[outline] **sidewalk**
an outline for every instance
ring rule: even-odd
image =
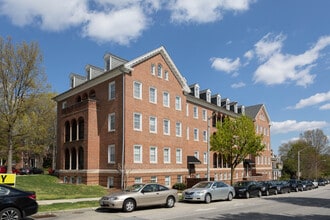
[[[97,201],[101,198],[99,197],[97,198],[87,198],[71,199],[65,199],[49,200],[37,200],[37,203],[40,205],[49,205],[57,203],[73,203],[87,201]]]

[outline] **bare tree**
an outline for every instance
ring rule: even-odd
[[[32,99],[46,87],[43,87],[46,77],[43,68],[41,67],[42,57],[39,51],[39,46],[35,43],[29,43],[24,42],[14,45],[10,37],[5,40],[0,37],[0,115],[0,119],[3,124],[2,129],[4,129],[5,136],[5,145],[8,151],[7,166],[8,167],[7,172],[11,173],[12,169],[14,142],[14,138],[19,135],[18,130],[19,121],[23,116],[26,111],[30,108],[29,104],[24,101],[28,98]]]

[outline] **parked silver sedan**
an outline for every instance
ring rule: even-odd
[[[210,203],[211,201],[218,200],[226,200],[231,201],[235,195],[235,191],[233,187],[223,182],[219,181],[203,181],[198,183],[191,188],[187,189],[183,191],[182,196],[184,201],[203,201],[206,203]]]
[[[173,189],[169,189],[168,187],[155,183],[151,183],[147,184],[135,184],[132,186],[121,192],[114,193],[103,197],[98,201],[101,207],[117,209],[121,209],[126,212],[131,212],[137,207],[147,206],[164,205],[169,208],[174,207],[176,201],[178,201],[178,195],[177,190]]]

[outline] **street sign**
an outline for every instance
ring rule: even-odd
[[[15,186],[16,180],[16,174],[0,174],[0,184],[10,185],[11,186]]]

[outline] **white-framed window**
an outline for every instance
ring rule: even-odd
[[[170,187],[171,185],[171,177],[169,176],[165,176],[165,186]]]
[[[169,75],[168,71],[165,71],[164,74],[164,79],[168,81],[169,79]]]
[[[176,122],[176,135],[177,137],[181,137],[182,135],[182,126],[181,122]]]
[[[62,104],[62,109],[65,109],[67,106],[67,101],[63,101]]]
[[[194,90],[194,94],[196,98],[199,98],[200,90],[200,89],[199,85],[195,85]]]
[[[211,102],[211,91],[209,90],[207,90],[206,95],[206,100],[207,102]]]
[[[115,145],[111,144],[113,145],[108,145],[108,163],[110,164],[114,164],[115,162]]]
[[[156,104],[157,102],[157,89],[153,87],[150,87],[149,90],[149,102]]]
[[[181,112],[181,97],[180,96],[176,96],[175,99],[175,108],[176,110],[180,110]]]
[[[189,104],[187,102],[186,107],[186,115],[188,118],[189,114]]]
[[[109,132],[114,131],[115,131],[115,113],[112,113],[108,115],[108,130]]]
[[[207,159],[208,161],[207,156],[207,152],[204,152],[203,155],[203,163],[206,164],[207,164]]]
[[[153,116],[150,116],[149,119],[149,129],[150,133],[157,133],[157,118]]]
[[[182,175],[177,175],[177,181],[178,183],[182,183],[183,182],[183,178]]]
[[[151,74],[154,75],[155,75],[156,71],[156,69],[155,64],[151,64]]]
[[[107,188],[113,188],[114,186],[114,177],[108,177],[107,180]]]
[[[134,183],[142,183],[142,177],[135,177],[134,179]]]
[[[189,127],[187,127],[186,130],[186,137],[188,141],[190,138],[190,134],[189,136],[190,130],[189,132]]]
[[[141,131],[142,129],[142,114],[140,113],[134,113],[133,115],[134,119],[133,122],[133,126],[134,130]]]
[[[194,158],[195,156],[198,160],[199,158],[199,152],[197,151],[194,152]]]
[[[153,183],[157,183],[158,179],[157,181],[157,176],[151,176],[150,178],[150,182]]]
[[[170,94],[167,92],[163,92],[163,106],[168,107],[170,107]]]
[[[150,163],[157,163],[157,147],[155,146],[150,146]]]
[[[207,137],[207,132],[205,129],[203,132],[203,141],[206,142],[207,142],[208,136]]]
[[[194,128],[194,140],[197,141],[199,140],[199,129],[198,128]]]
[[[163,131],[164,135],[170,135],[170,120],[168,119],[164,119],[163,122]]]
[[[142,146],[140,145],[134,145],[134,150],[133,154],[134,153],[133,157],[134,159],[134,163],[142,163]]]
[[[207,121],[207,113],[206,109],[202,109],[202,119],[203,121]]]
[[[170,154],[170,148],[166,147],[167,148],[164,148],[163,152],[163,156],[164,158],[163,157],[164,163],[170,163],[171,159]]]
[[[176,163],[181,164],[182,162],[182,150],[183,149],[179,148],[177,149],[176,150]]]
[[[142,99],[142,83],[136,81],[132,84],[134,84],[133,89],[133,94],[134,98],[138,99]]]
[[[162,65],[160,64],[158,64],[157,75],[159,78],[162,78],[162,73],[163,69],[162,71]]]
[[[198,108],[199,107],[195,106],[193,108],[193,117],[197,119],[198,117]]]
[[[109,85],[109,92],[108,90],[109,94],[109,98],[108,96],[109,100],[111,100],[115,99],[115,82],[110,82]]]

